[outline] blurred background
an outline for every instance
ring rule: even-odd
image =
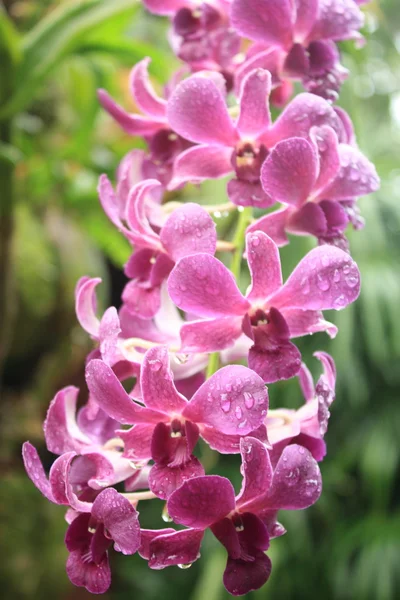
[[[0,433],[0,573],[1,595],[5,600],[88,599],[90,594],[69,584],[65,571],[63,508],[49,504],[25,476],[21,459],[21,445],[26,438],[37,446],[47,469],[54,458],[44,448],[42,424],[49,402],[59,387],[72,384],[81,386],[84,399],[84,359],[92,344],[76,322],[72,291],[80,275],[102,276],[102,306],[117,305],[124,280],[121,269],[129,254],[129,245],[104,217],[96,195],[97,176],[106,171],[112,178],[121,156],[142,142],[127,136],[99,108],[95,89],[103,86],[126,106],[134,108],[126,87],[130,67],[144,56],[150,56],[153,81],[161,87],[176,67],[166,41],[167,20],[149,16],[135,0],[85,0],[81,2],[42,0],[4,0],[0,17],[0,352],[3,363]],[[375,163],[383,182],[380,192],[359,202],[366,224],[365,230],[349,233],[352,252],[364,279],[360,301],[341,313],[326,316],[339,326],[339,335],[333,342],[321,333],[299,344],[308,365],[319,370],[311,352],[321,348],[332,353],[338,366],[338,388],[327,436],[328,456],[321,465],[325,489],[319,503],[307,511],[280,515],[289,534],[272,542],[273,573],[267,586],[247,597],[281,600],[394,600],[400,598],[399,432],[400,426],[400,13],[398,0],[380,0],[366,5],[365,47],[356,49],[353,43],[342,43],[343,61],[352,74],[343,87],[339,103],[351,114],[361,149]],[[150,571],[142,559],[112,554],[113,584],[105,600],[143,599],[223,600],[229,596],[221,584],[226,553],[211,535],[205,539],[201,559],[188,570]],[[301,405],[301,395],[296,380],[270,386],[271,407]],[[186,190],[184,197],[211,203],[225,202],[223,182]],[[203,455],[209,470],[239,480],[239,461],[234,457],[219,460],[213,453]],[[299,238],[281,252],[286,273],[313,243]],[[141,508],[144,527],[162,528],[161,502],[155,501]],[[10,310],[5,312],[5,292],[11,295]]]

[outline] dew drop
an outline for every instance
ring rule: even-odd
[[[328,291],[330,287],[330,283],[328,279],[324,278],[320,273],[317,277],[317,284],[318,288],[322,291]]]
[[[340,273],[338,269],[335,269],[333,277],[333,281],[336,283],[338,283],[339,282],[341,277]]]
[[[240,420],[242,418],[243,414],[243,412],[242,410],[238,405],[235,410],[235,415],[238,420]]]
[[[192,565],[192,563],[187,563],[185,564],[178,564],[177,566],[181,569],[189,569]]]
[[[254,399],[251,393],[247,392],[244,392],[244,400],[246,408],[251,409],[253,408],[254,404]]]
[[[356,274],[352,274],[350,273],[345,277],[345,281],[349,288],[353,288],[357,286],[358,282],[358,277]]]
[[[165,522],[172,522],[173,520],[170,516],[167,511],[167,504],[165,504],[163,509],[162,512],[162,520]]]
[[[157,372],[161,369],[162,365],[161,361],[157,359],[153,359],[155,360],[149,360],[148,362],[152,371]]]

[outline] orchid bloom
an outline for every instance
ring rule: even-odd
[[[168,120],[172,128],[184,138],[198,144],[181,153],[175,160],[173,175],[169,188],[173,189],[187,182],[199,183],[207,179],[221,178],[235,172],[235,178],[228,182],[227,192],[230,199],[234,204],[245,206],[269,207],[275,202],[261,187],[260,178],[261,167],[271,148],[280,141],[292,137],[307,137],[312,126],[330,125],[341,138],[343,134],[343,126],[339,117],[326,101],[311,94],[300,94],[288,105],[276,122],[272,125],[268,104],[271,80],[270,73],[262,69],[254,69],[246,76],[242,84],[239,102],[239,115],[237,119],[232,118],[226,104],[223,81],[219,83],[215,73],[212,79],[204,76],[195,75],[180,83],[175,89],[168,102],[167,109]]]
[[[256,67],[269,68],[275,75],[275,84],[284,84],[291,80],[301,80],[307,90],[333,101],[337,100],[340,87],[349,72],[341,66],[339,54],[335,41],[350,39],[363,39],[358,31],[363,24],[364,16],[353,0],[278,0],[232,0],[231,9],[231,20],[234,27],[241,35],[248,38],[256,43],[250,52],[246,61],[240,66],[236,75],[240,82],[251,69]]]
[[[264,231],[280,246],[288,243],[286,232],[301,235],[315,235],[320,242],[339,244],[343,238],[343,233],[349,221],[347,206],[359,197],[376,191],[379,186],[379,178],[374,167],[358,149],[348,144],[339,143],[336,134],[330,127],[311,128],[309,140],[301,138],[292,138],[280,142],[275,146],[262,166],[261,179],[264,191],[275,201],[287,205],[284,209],[270,213],[262,217],[248,228],[248,232]]]
[[[246,242],[248,263],[252,281],[246,296],[242,295],[232,275],[220,261],[210,255],[200,254],[181,259],[172,271],[168,281],[168,288],[171,297],[178,307],[202,319],[183,324],[180,331],[183,352],[210,352],[219,351],[232,345],[243,331],[253,342],[248,359],[250,368],[254,370],[268,383],[289,378],[297,374],[301,365],[300,351],[288,340],[294,337],[325,330],[334,335],[336,329],[329,323],[324,321],[320,311],[331,309],[340,310],[359,297],[360,279],[357,266],[346,252],[331,246],[324,246],[313,249],[302,259],[287,281],[283,285],[278,247],[268,236],[261,232],[247,234]]]
[[[120,218],[115,194],[107,176],[101,176],[99,184],[100,199],[104,210],[111,221],[136,248],[125,268],[125,272],[131,280],[127,285],[123,294],[123,300],[130,312],[145,319],[151,319],[160,309],[160,286],[172,269],[176,261],[185,256],[199,252],[215,253],[217,239],[214,222],[208,213],[200,206],[194,203],[188,203],[176,209],[169,217],[159,233],[152,228],[146,216],[147,195],[161,186],[157,180],[148,180],[140,183],[131,188],[126,208],[126,227]]]
[[[321,492],[321,478],[318,466],[307,450],[300,446],[294,445],[285,448],[276,467],[272,468],[267,449],[262,442],[251,437],[246,437],[240,441],[243,480],[240,493],[235,497],[234,488],[228,479],[215,475],[195,477],[187,481],[169,497],[167,505],[168,514],[175,522],[190,528],[187,532],[197,535],[188,546],[186,556],[179,556],[179,561],[187,562],[198,555],[203,531],[208,527],[229,552],[224,577],[224,585],[231,595],[241,595],[261,587],[267,580],[271,571],[271,561],[265,554],[271,537],[284,534],[285,529],[276,522],[276,513],[281,509],[292,510],[303,509],[315,503]],[[149,567],[157,569],[176,564],[171,547],[171,534],[162,534],[152,538],[149,544]]]
[[[65,541],[69,554],[66,567],[68,576],[73,584],[80,587],[85,587],[90,593],[105,593],[111,584],[111,573],[108,558],[108,549],[114,541],[114,549],[126,555],[133,555],[140,547],[140,529],[137,511],[128,500],[112,488],[105,489],[97,496],[89,513],[81,513],[76,516],[69,526],[66,534]]]
[[[110,368],[101,360],[93,360],[87,365],[86,376],[88,387],[106,414],[124,424],[134,425],[131,429],[117,432],[124,442],[124,456],[133,461],[154,459],[155,464],[150,471],[149,482],[150,489],[160,498],[165,498],[186,479],[204,473],[202,465],[192,452],[200,436],[214,448],[222,452],[237,452],[240,438],[260,428],[265,418],[268,407],[268,393],[261,378],[249,369],[241,366],[228,366],[221,369],[206,381],[188,402],[176,389],[170,369],[167,349],[161,345],[147,351],[143,361],[140,379],[142,405],[132,401]]]
[[[304,405],[298,410],[280,409],[275,410],[266,419],[269,440],[273,447],[271,454],[272,458],[281,454],[283,447],[291,443],[299,444],[307,448],[317,461],[321,461],[326,453],[326,445],[324,438],[328,428],[328,422],[330,414],[329,409],[335,398],[335,392],[336,370],[334,362],[331,356],[324,352],[317,352],[313,355],[319,359],[323,367],[323,373],[314,386],[312,376],[306,365],[303,363],[299,372],[299,378],[302,391],[306,401]]]

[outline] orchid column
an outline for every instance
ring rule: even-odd
[[[267,554],[271,541],[287,532],[279,520],[279,510],[303,510],[317,501],[323,488],[318,463],[326,454],[324,437],[335,392],[336,371],[333,359],[323,351],[315,353],[323,372],[315,384],[295,342],[297,337],[324,332],[334,338],[338,329],[324,318],[323,310],[341,310],[358,298],[361,277],[351,255],[345,229],[362,226],[357,197],[376,191],[380,182],[373,166],[358,148],[350,118],[335,102],[347,73],[340,63],[337,40],[360,39],[363,16],[356,0],[192,0],[145,0],[148,11],[169,17],[171,48],[183,64],[160,97],[153,88],[148,73],[150,59],[145,58],[132,69],[129,86],[138,111],[130,114],[101,89],[98,96],[102,105],[128,135],[145,139],[147,150],[132,150],[121,162],[114,187],[104,174],[99,180],[99,198],[106,215],[132,246],[132,254],[124,269],[128,279],[119,310],[110,306],[103,315],[96,314],[96,287],[102,280],[83,277],[76,286],[76,317],[95,343],[86,363],[87,401],[77,412],[78,390],[72,386],[59,391],[50,404],[44,427],[47,449],[58,455],[47,477],[34,447],[27,441],[22,451],[28,476],[49,501],[66,506],[68,562],[67,573],[73,583],[95,593],[106,592],[112,580],[107,556],[111,546],[123,555],[138,552],[153,570],[173,566],[187,567],[199,558],[204,531],[209,527],[228,552],[223,584],[233,596],[260,588],[268,579],[272,566]],[[242,488],[237,494],[227,477],[206,474],[197,450],[205,443],[216,453],[241,455]],[[296,376],[304,402],[299,410],[269,409],[268,385]],[[182,201],[186,184],[226,177],[226,196],[212,206]],[[284,283],[282,276],[279,248],[289,243],[291,235],[311,236],[316,246],[304,256]],[[156,497],[164,502],[163,518],[186,528],[140,528],[138,507]],[[236,232],[231,239],[218,239],[214,219],[221,210],[236,214]],[[251,283],[247,290],[240,289],[241,275],[247,269]],[[270,104],[283,108],[275,122],[270,117]],[[292,98],[294,80],[307,90]],[[170,199],[175,190],[182,190],[179,202]]]

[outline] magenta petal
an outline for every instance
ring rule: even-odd
[[[82,277],[77,283],[75,291],[75,306],[77,318],[82,328],[95,338],[98,336],[100,323],[95,314],[96,308],[96,300],[95,289],[102,280],[99,278]]]
[[[153,287],[147,284],[143,285],[142,283],[135,280],[130,280],[124,288],[122,295],[122,299],[125,306],[132,315],[137,316],[142,319],[152,319],[159,311],[161,304],[161,292],[159,286]]]
[[[261,425],[266,415],[268,408],[268,392],[261,378],[246,367],[238,365],[231,365],[220,369],[207,380],[196,393],[183,411],[183,415],[194,423],[201,423],[213,427],[225,434],[234,435],[246,435]]]
[[[373,164],[357,149],[342,143],[339,147],[340,169],[337,176],[323,192],[323,199],[329,199],[344,200],[368,194],[376,191],[379,187],[380,181]]]
[[[184,0],[143,0],[143,3],[147,10],[154,14],[163,15],[173,15],[181,8],[187,4]]]
[[[124,442],[124,449],[123,456],[133,461],[137,460],[150,459],[151,457],[151,445],[154,429],[154,424],[139,424],[134,425],[130,430],[119,430],[118,435]]]
[[[140,423],[156,423],[163,420],[163,415],[157,412],[142,407],[134,403],[134,402],[126,392],[114,373],[103,361],[96,359],[92,359],[88,364],[86,368],[86,380],[89,390],[99,405],[107,414],[121,423],[127,424]]]
[[[140,382],[141,382],[142,397],[144,402],[147,407],[165,414],[175,413],[179,413],[184,409],[187,404],[186,399],[177,392],[173,380],[173,374],[170,368],[167,346],[157,346],[148,350],[143,359]]]
[[[283,72],[286,77],[296,79],[301,79],[308,73],[310,65],[309,56],[307,50],[299,43],[294,44],[286,57],[283,67]]]
[[[146,210],[148,197],[155,191],[159,191],[161,187],[160,181],[153,179],[148,179],[135,184],[131,189],[128,196],[126,208],[126,219],[132,231],[137,237],[137,244],[141,246],[146,246],[157,250],[161,250],[161,246],[158,234],[154,232],[147,218]]]
[[[246,594],[253,590],[257,590],[265,584],[270,575],[272,567],[269,557],[262,552],[258,551],[251,562],[240,559],[235,559],[228,557],[227,565],[224,573],[223,580],[224,586],[231,595],[236,596],[241,596]]]
[[[66,486],[67,476],[71,464],[76,456],[75,452],[67,452],[58,457],[52,465],[49,474],[49,481],[53,496],[53,502],[60,504],[66,505],[70,504],[68,497]]]
[[[267,140],[270,147],[274,144],[285,139],[295,137],[307,137],[312,126],[319,126],[328,125],[333,128],[338,135],[342,133],[343,126],[341,121],[333,109],[326,100],[315,95],[307,93],[302,93],[295,97],[284,110],[269,131]]]
[[[320,0],[319,7],[318,17],[310,34],[309,38],[313,40],[321,39],[344,40],[353,37],[357,31],[361,28],[364,22],[363,14],[353,0]]]
[[[159,130],[163,125],[160,121],[146,117],[137,114],[129,113],[113,100],[111,96],[104,89],[98,89],[98,98],[102,106],[114,119],[127,134],[134,136],[148,136],[153,134]]]
[[[99,564],[85,560],[81,551],[77,550],[70,553],[67,561],[66,568],[67,574],[70,580],[75,586],[84,587],[91,593],[96,594],[101,594],[106,592],[110,586],[111,582],[111,573],[107,555],[106,553]]]
[[[310,138],[318,153],[319,159],[319,173],[318,178],[314,186],[313,195],[318,193],[323,195],[323,191],[336,176],[340,167],[339,146],[337,136],[333,129],[327,126],[312,128],[310,132]]]
[[[165,500],[178,488],[186,481],[194,477],[202,476],[205,474],[203,466],[197,458],[192,456],[190,460],[179,466],[170,467],[165,465],[155,464],[151,469],[149,476],[149,489],[160,498]]]
[[[231,202],[239,206],[253,206],[259,208],[267,208],[274,204],[274,201],[263,189],[260,182],[251,182],[235,179],[231,179],[227,185],[227,190],[228,196]]]
[[[178,155],[174,162],[173,175],[172,179],[168,186],[168,189],[174,189],[187,182],[198,184],[207,179],[218,179],[224,177],[233,171],[231,160],[232,151],[231,147],[199,145],[190,148]]]
[[[324,375],[323,375],[332,391],[335,390],[336,378],[336,368],[335,363],[333,359],[329,354],[325,352],[320,351],[314,353],[314,356],[320,360],[323,367]]]
[[[321,474],[317,463],[313,458],[308,450],[299,445],[293,444],[284,449],[275,470],[271,488],[268,497],[268,504],[269,508],[276,508],[288,510],[295,509],[303,509],[315,503],[318,499],[321,493],[322,487]]]
[[[251,275],[251,287],[247,295],[248,300],[253,303],[264,299],[282,286],[282,278],[280,258],[277,246],[267,235],[261,232],[248,233],[246,237],[246,250],[248,263]]]
[[[242,333],[241,327],[242,317],[225,317],[209,320],[205,320],[193,321],[183,324],[180,330],[181,344],[181,348],[183,352],[214,352],[222,350],[232,346]]]
[[[141,544],[138,552],[141,557],[146,560],[150,560],[150,544],[152,540],[159,536],[175,533],[175,530],[171,528],[164,528],[166,529],[155,530],[141,529],[140,534],[141,532]]]
[[[286,226],[287,231],[293,233],[300,235],[313,235],[319,238],[327,234],[328,230],[327,220],[324,212],[320,205],[314,202],[307,202],[297,210],[288,215]]]
[[[290,43],[292,36],[292,3],[288,0],[276,0],[260,2],[260,0],[233,0],[231,7],[231,21],[234,28],[241,35],[255,41],[261,42],[268,45],[278,45],[284,47]]]
[[[264,444],[255,438],[249,437],[241,439],[240,448],[242,459],[242,468],[243,480],[240,492],[236,499],[236,504],[241,507],[243,513],[243,507],[269,490],[272,480],[273,473],[269,455]]]
[[[172,533],[155,537],[150,543],[149,548],[150,552],[149,567],[153,569],[162,569],[169,566],[176,565],[189,565],[196,561],[200,556],[200,547],[204,532],[194,529],[186,529]]]
[[[113,365],[117,348],[118,336],[121,331],[118,313],[115,307],[109,307],[105,312],[101,320],[99,332],[100,350],[102,357],[106,364]]]
[[[318,332],[326,331],[331,338],[335,337],[338,331],[335,325],[325,320],[322,313],[320,311],[296,309],[287,309],[282,312],[289,328],[291,338],[298,337]]]
[[[168,219],[161,231],[160,236],[161,241],[170,256],[175,262],[181,258],[190,254],[205,253],[214,254],[216,249],[217,234],[214,222],[210,215],[200,205],[193,203],[188,203],[176,209]]]
[[[81,432],[76,423],[76,407],[79,390],[76,387],[70,386],[59,391],[51,401],[44,424],[44,433],[48,450],[56,454],[60,454],[70,451],[75,451],[79,452],[82,448],[91,444],[91,440]]]
[[[132,95],[137,105],[144,113],[157,119],[164,119],[166,111],[166,101],[163,99],[157,96],[150,82],[148,72],[148,67],[151,61],[151,58],[145,58],[134,66],[130,75],[130,86]]]
[[[294,31],[296,39],[304,40],[312,29],[318,14],[319,0],[295,0],[294,4],[296,8],[296,18],[294,26]]]
[[[257,345],[252,346],[249,351],[248,361],[249,367],[255,371],[266,383],[273,383],[277,381],[289,379],[297,374],[301,365],[301,355],[297,347],[289,341],[282,341],[281,343],[271,344],[271,347],[264,347]]]
[[[246,233],[253,233],[251,232],[261,231],[267,234],[275,243],[279,248],[288,244],[288,239],[285,232],[285,229],[290,209],[286,208],[270,213],[259,219],[249,226]]]
[[[296,137],[281,141],[275,146],[262,166],[261,175],[261,180],[264,190],[277,202],[293,205],[301,205],[310,195],[318,175],[318,158],[313,146],[305,139]]]
[[[198,254],[180,259],[171,273],[168,280],[168,289],[170,297],[179,308],[200,317],[215,317],[233,315],[243,315],[248,309],[250,305],[242,295],[236,284],[235,279],[222,262],[207,254]]]
[[[184,138],[193,142],[226,146],[233,146],[237,136],[227,109],[225,99],[220,90],[212,79],[195,75],[181,82],[174,90],[168,102],[167,109],[168,120],[172,129]]]
[[[230,481],[226,478],[215,475],[207,475],[209,476],[196,477],[187,481],[170,496],[167,505],[168,514],[172,517],[175,522],[189,527],[193,527],[197,529],[204,529],[228,515],[235,507],[235,494],[234,489]]]
[[[109,488],[99,493],[94,502],[91,513],[95,520],[103,523],[106,531],[115,543],[115,549],[126,555],[134,554],[138,549],[140,545],[140,529],[137,512],[128,499],[121,495],[114,488]]]
[[[36,449],[30,442],[24,442],[22,449],[22,453],[25,469],[30,479],[39,490],[49,501],[54,502],[55,501],[51,487]]]
[[[240,544],[238,533],[233,522],[231,518],[224,518],[211,526],[211,530],[214,535],[226,549],[230,558],[240,558],[242,551]]]
[[[333,246],[324,245],[310,251],[301,261],[292,273],[283,287],[269,299],[269,303],[278,308],[296,308],[312,310],[342,309],[358,297],[360,289],[360,275],[357,265],[346,252]]]
[[[270,124],[271,119],[269,109],[268,102],[271,86],[271,76],[268,71],[261,69],[256,69],[248,74],[243,81],[241,86],[240,101],[240,112],[236,127],[242,138],[248,137],[257,139]]]

